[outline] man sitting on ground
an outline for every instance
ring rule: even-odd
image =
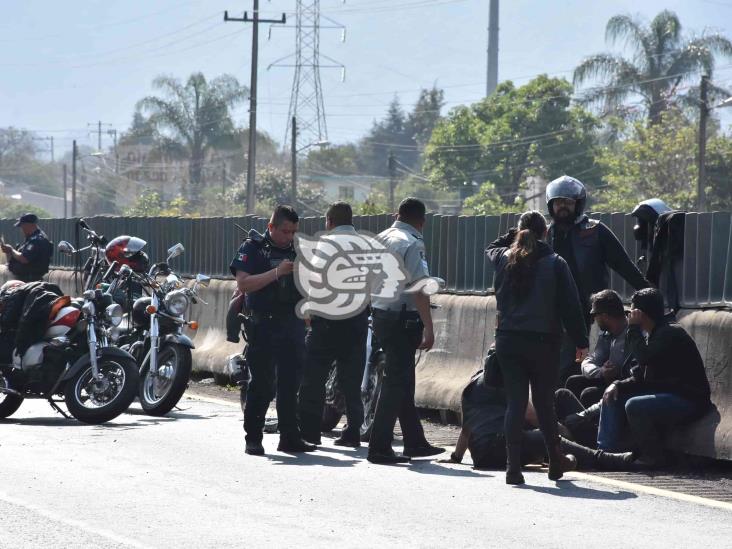
[[[611,382],[628,375],[627,366],[630,361],[630,354],[625,349],[625,342],[628,325],[622,301],[619,295],[612,290],[606,289],[591,296],[591,309],[590,314],[600,331],[596,345],[593,351],[582,363],[582,374],[569,377],[565,386],[580,400],[584,407],[589,407],[601,400],[603,392]]]
[[[681,326],[665,320],[663,297],[657,289],[648,288],[635,292],[632,297],[626,346],[640,365],[632,370],[631,376],[611,384],[606,390],[603,397],[597,447],[606,451],[618,451],[625,448],[624,440],[632,434],[631,445],[640,451],[644,463],[656,466],[663,465],[665,460],[662,441],[663,431],[694,420],[702,416],[711,406],[709,385],[702,358],[693,339]]]

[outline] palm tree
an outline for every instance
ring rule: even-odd
[[[664,9],[646,27],[641,20],[625,15],[618,15],[611,18],[606,25],[606,41],[613,43],[623,40],[633,51],[630,59],[608,53],[594,55],[585,59],[574,71],[574,85],[598,78],[606,81],[604,86],[589,89],[582,98],[583,102],[602,105],[606,112],[616,110],[629,96],[640,95],[651,123],[657,122],[663,112],[667,110],[676,102],[687,102],[699,97],[698,86],[689,85],[696,80],[701,72],[712,76],[716,55],[732,56],[732,42],[718,34],[704,34],[700,37],[687,38],[682,33],[682,26],[676,14]],[[710,95],[725,95],[724,90],[710,85]],[[688,84],[687,94],[678,93]]]
[[[191,74],[184,85],[179,79],[167,76],[159,76],[153,82],[153,87],[162,92],[163,97],[148,96],[137,102],[137,109],[150,115],[148,121],[155,129],[158,135],[158,147],[162,150],[187,157],[189,165],[189,194],[193,197],[203,181],[203,166],[206,155],[210,149],[219,147],[234,148],[239,146],[239,137],[229,110],[248,96],[248,88],[239,84],[238,80],[230,75],[222,75],[208,82],[201,72]]]

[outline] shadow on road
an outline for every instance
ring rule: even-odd
[[[356,459],[341,459],[328,456],[318,452],[313,453],[289,454],[279,453],[281,454],[267,454],[266,457],[276,465],[312,466],[317,465],[332,467],[349,467],[353,466],[361,461]]]
[[[635,493],[624,491],[618,491],[602,490],[591,488],[578,486],[571,480],[559,481],[552,487],[536,486],[526,484],[516,487],[516,489],[525,490],[529,490],[553,496],[583,499],[608,500],[620,500],[633,499],[639,497]]]
[[[409,464],[408,470],[414,472],[422,474],[459,477],[469,477],[490,478],[495,475],[476,472],[475,470],[450,466],[445,466],[430,460],[412,460]]]

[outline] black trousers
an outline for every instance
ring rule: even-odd
[[[315,317],[311,321],[311,329],[306,338],[306,359],[302,382],[299,393],[298,410],[301,432],[309,439],[315,439],[319,436],[325,398],[325,384],[332,365],[335,360],[337,371],[338,386],[344,397],[346,406],[347,430],[342,434],[357,441],[360,437],[360,428],[364,418],[364,412],[360,388],[366,361],[366,344],[368,332],[368,310],[355,317],[342,320],[331,320]]]
[[[385,369],[384,378],[375,413],[369,447],[369,451],[390,452],[396,418],[399,419],[405,447],[417,447],[427,444],[414,401],[415,387],[415,353],[421,341],[423,333],[423,326],[416,313],[400,317],[397,313],[388,315],[375,310],[373,322],[374,332],[380,343],[385,354]]]
[[[508,403],[505,421],[505,433],[507,446],[521,446],[525,414],[529,395],[529,385],[531,388],[532,400],[547,448],[551,448],[559,442],[556,415],[554,405],[554,386],[558,374],[560,342],[558,338],[542,334],[518,332],[496,332],[496,352],[504,380]]]
[[[305,331],[304,321],[298,318],[293,314],[261,319],[253,326],[248,338],[247,360],[251,375],[251,380],[248,387],[244,413],[244,427],[247,442],[258,442],[262,440],[262,434],[267,410],[276,393],[277,401],[278,428],[282,437],[300,437],[297,419],[297,396],[305,355],[304,349]]]
[[[583,375],[573,375],[568,378],[565,384],[566,389],[572,392],[580,401],[584,407],[588,407],[600,401],[604,392],[608,385],[604,378],[588,378]]]

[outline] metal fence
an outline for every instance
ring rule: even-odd
[[[138,236],[148,242],[146,250],[153,262],[164,259],[167,248],[180,241],[187,251],[174,261],[179,272],[191,275],[201,272],[217,277],[229,277],[228,265],[244,236],[237,224],[246,230],[253,228],[263,233],[268,220],[257,216],[200,218],[146,217],[120,217],[101,216],[84,218],[94,230],[110,238],[123,234]],[[448,292],[464,294],[483,294],[491,292],[494,276],[493,268],[483,252],[488,244],[516,224],[516,214],[497,216],[464,216],[428,214],[424,235],[431,273],[446,280]],[[686,216],[685,254],[681,276],[681,302],[685,308],[732,306],[732,213],[690,214]],[[633,236],[634,218],[625,213],[591,215],[610,227],[633,259],[641,253]],[[40,221],[43,229],[55,243],[64,240],[83,245],[85,240],[77,242],[76,223],[74,219],[49,219]],[[388,215],[354,216],[354,224],[357,229],[377,233],[389,227],[393,218]],[[324,217],[308,217],[301,220],[300,231],[312,235],[324,229]],[[615,273],[611,271],[611,287],[627,298],[633,290]],[[18,233],[13,220],[0,220],[0,232],[10,242]],[[72,259],[55,252],[52,262],[53,267],[72,268]]]

